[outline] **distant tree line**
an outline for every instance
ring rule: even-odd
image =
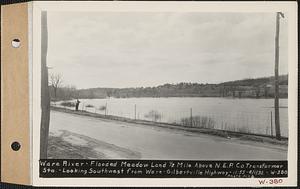
[[[61,74],[51,74],[49,77],[49,89],[50,97],[51,101],[65,100],[74,99],[79,97],[79,95],[78,91],[75,86],[71,85],[63,85],[63,79]]]
[[[263,77],[265,78],[248,79],[226,82],[218,84],[187,83],[166,84],[153,87],[122,88],[97,88],[81,89],[77,89],[73,86],[66,86],[58,88],[56,92],[56,98],[54,88],[52,85],[51,99],[60,99],[87,98],[106,98],[110,97],[119,98],[144,97],[156,97],[154,98],[163,97],[223,97],[246,98],[270,98],[274,97],[274,77]],[[280,98],[287,98],[288,94],[288,75],[282,75],[279,80],[280,86]]]

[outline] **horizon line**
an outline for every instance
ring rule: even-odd
[[[138,88],[150,88],[162,86],[167,84],[176,85],[182,83],[200,84],[209,85],[217,85],[228,82],[241,81],[243,80],[254,79],[271,78],[275,76],[273,75],[271,76],[266,76],[251,78],[246,78],[234,80],[225,81],[216,83],[206,83],[190,82],[186,82],[170,83],[166,83],[153,86],[149,86],[145,87],[144,86],[134,87],[97,87],[83,88],[79,88],[76,90],[96,89],[99,88],[105,89],[103,88],[108,89],[121,89]],[[282,76],[288,76],[288,72],[287,74],[283,74],[279,75],[279,77]]]

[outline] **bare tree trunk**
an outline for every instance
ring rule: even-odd
[[[279,38],[280,20],[280,14],[281,13],[277,12],[276,17],[276,27],[275,44],[275,83],[274,81],[275,89],[274,99],[275,115],[275,125],[276,135],[276,139],[281,140],[280,126],[279,113],[279,91],[278,74],[279,56]]]
[[[41,120],[40,141],[40,159],[45,159],[47,158],[48,136],[49,132],[50,110],[50,100],[48,82],[48,70],[46,62],[47,54],[47,42],[48,38],[47,29],[47,12],[43,11],[42,13],[41,22],[41,77],[42,75],[41,82],[41,107],[42,111]]]
[[[54,87],[54,97],[56,101],[57,93],[57,89],[58,88]]]

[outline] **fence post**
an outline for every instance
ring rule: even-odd
[[[136,121],[136,103],[134,107],[135,109],[134,108],[135,113],[134,114],[135,116],[134,117]]]
[[[272,111],[270,112],[271,114],[270,126],[271,128],[271,135],[273,138],[273,122],[272,124],[273,120],[272,116],[273,117],[272,115]]]
[[[191,127],[193,127],[193,119],[192,112],[192,108],[190,108],[190,115]]]

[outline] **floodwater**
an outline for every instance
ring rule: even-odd
[[[227,130],[260,134],[275,135],[274,110],[274,99],[248,99],[226,98],[196,97],[170,97],[168,98],[117,98],[95,99],[80,99],[79,109],[101,114],[113,115],[135,119],[172,123],[182,123],[182,118],[190,119],[190,118],[194,119],[199,116],[209,118],[212,122],[213,128]],[[280,99],[280,116],[281,136],[288,136],[288,99]]]

